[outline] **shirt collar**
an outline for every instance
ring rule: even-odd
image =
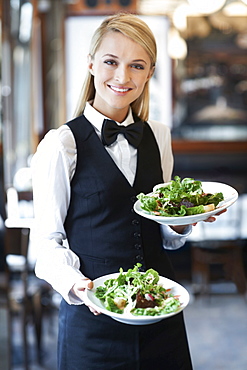
[[[89,122],[91,122],[96,129],[100,131],[102,127],[104,119],[110,119],[99,112],[95,109],[93,107],[89,102],[87,102],[84,110],[84,115]],[[117,123],[126,126],[132,123],[133,123],[133,118],[132,111],[130,108],[128,114],[126,118],[122,123]]]

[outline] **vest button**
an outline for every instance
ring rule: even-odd
[[[141,248],[141,244],[135,244],[134,247],[135,249],[140,250]]]
[[[139,220],[135,219],[132,220],[132,225],[139,225]]]
[[[135,255],[137,256],[135,258],[137,262],[139,262],[143,261],[143,256],[139,255]]]
[[[138,232],[136,232],[133,234],[135,238],[140,238],[141,236],[142,235]]]
[[[136,196],[133,196],[132,195],[131,200],[133,203],[136,202],[137,199]]]

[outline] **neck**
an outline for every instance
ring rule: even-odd
[[[114,109],[110,110],[104,109],[97,109],[97,105],[94,105],[94,102],[92,105],[94,109],[95,109],[99,112],[105,116],[110,119],[118,122],[121,123],[127,118],[129,110],[129,107],[127,107],[127,112],[125,107],[125,109]]]

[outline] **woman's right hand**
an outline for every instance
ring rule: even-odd
[[[101,313],[99,312],[89,305],[87,303],[85,300],[85,290],[88,289],[92,289],[94,284],[93,283],[89,278],[83,278],[74,284],[71,290],[73,294],[74,294],[82,300],[84,301],[85,305],[87,305],[90,311],[95,315],[99,315]]]

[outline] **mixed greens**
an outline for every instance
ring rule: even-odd
[[[181,304],[178,297],[173,296],[170,289],[166,290],[163,286],[159,284],[159,276],[158,272],[152,269],[147,270],[145,273],[139,272],[139,269],[142,265],[138,262],[133,268],[124,273],[122,268],[120,268],[120,272],[117,278],[108,279],[104,282],[104,286],[100,286],[96,288],[96,297],[101,300],[107,310],[117,313],[122,314],[130,313],[139,316],[145,315],[150,316],[159,316],[177,311]]]
[[[150,214],[167,217],[178,217],[203,213],[215,209],[217,206],[224,198],[222,193],[210,194],[203,191],[201,181],[194,180],[193,178],[184,178],[182,181],[179,176],[175,176],[172,181],[156,189],[151,195],[145,195],[144,193],[140,193],[137,197],[140,201],[142,209],[150,213]]]

